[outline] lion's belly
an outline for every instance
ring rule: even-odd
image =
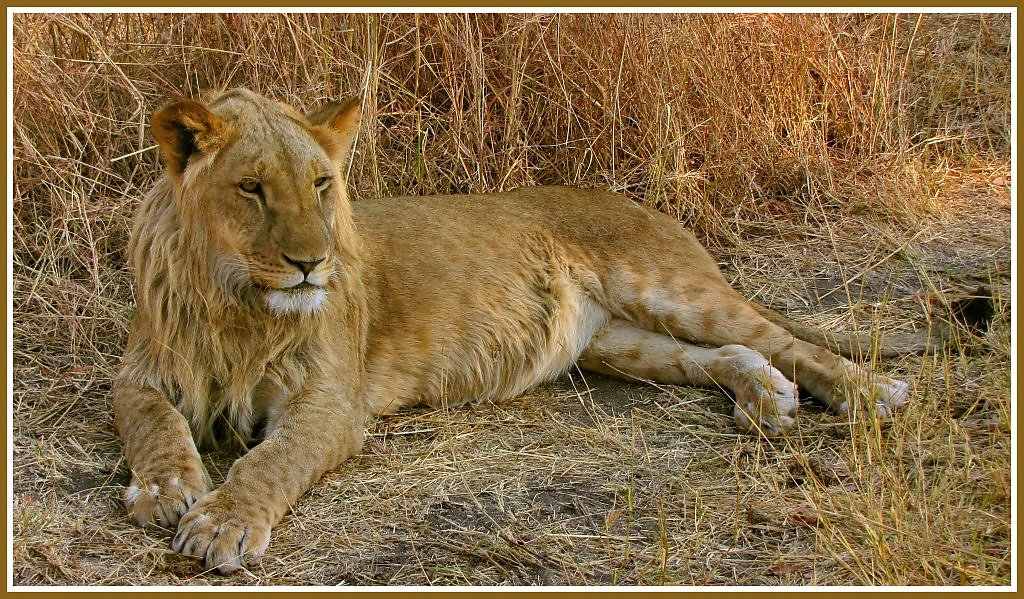
[[[488,308],[467,305],[456,320],[427,315],[422,326],[411,326],[406,330],[392,330],[385,333],[386,339],[371,343],[367,385],[368,405],[373,413],[390,413],[406,406],[424,403],[434,406],[452,405],[466,402],[508,399],[519,395],[531,387],[565,373],[577,359],[594,335],[610,318],[610,313],[567,277],[555,277],[543,290],[516,300],[505,297],[499,305]]]
[[[542,343],[532,348],[526,347],[520,356],[508,355],[504,364],[499,364],[494,377],[495,388],[494,399],[505,399],[517,396],[532,387],[562,375],[573,365],[598,330],[610,320],[610,313],[588,296],[581,292],[574,295],[572,300],[563,305],[556,316],[551,321]],[[532,367],[521,370],[522,376],[513,375],[524,363],[530,363]]]

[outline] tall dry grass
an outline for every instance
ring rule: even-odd
[[[948,289],[952,272],[986,273],[997,288],[1006,288],[1010,135],[1010,18],[1008,14],[874,15],[513,15],[487,14],[413,15],[14,15],[14,171],[13,222],[15,541],[15,579],[27,583],[138,582],[131,551],[115,498],[122,470],[106,401],[133,302],[123,256],[133,209],[161,166],[147,129],[148,115],[165,98],[242,85],[305,108],[348,94],[363,95],[367,116],[349,181],[355,197],[483,191],[552,183],[611,188],[680,218],[714,248],[745,292],[786,303],[812,279],[838,282],[842,306],[821,319],[826,326],[906,326],[916,307],[865,302],[862,287],[879,268],[898,260],[900,289]],[[731,492],[767,498],[769,518],[786,517],[791,503],[815,509],[814,535],[797,534],[808,563],[827,565],[808,580],[784,561],[771,580],[874,584],[1004,584],[1008,579],[1009,339],[998,327],[985,342],[969,338],[950,355],[894,366],[919,382],[924,397],[914,416],[882,437],[874,428],[803,440],[779,449],[743,440],[723,475],[755,466]],[[644,550],[662,557],[606,578],[613,582],[728,582],[671,552],[699,557],[712,528],[718,546],[743,527],[762,528],[756,506],[743,517],[710,509],[706,528],[691,497],[651,509],[674,528]],[[776,487],[830,442],[842,447],[829,465],[833,483]],[[78,489],[101,503],[100,528],[76,518],[60,489]],[[106,549],[101,558],[73,549],[83,530]],[[569,575],[570,543],[559,582],[586,583],[584,567]],[[693,451],[729,452],[711,432]],[[758,561],[750,578],[732,579],[765,583]],[[629,542],[623,554],[595,564],[627,563]],[[599,429],[603,444],[619,425]],[[497,576],[454,581],[508,582]],[[163,559],[151,548],[146,569]],[[697,536],[681,538],[684,523]]]
[[[18,16],[15,29],[15,105],[18,143],[29,157],[52,148],[66,159],[91,165],[103,185],[141,184],[157,165],[155,151],[139,159],[111,161],[150,146],[145,130],[148,113],[165,97],[244,85],[306,108],[339,95],[362,94],[371,116],[352,181],[361,192],[381,195],[497,190],[536,182],[608,186],[674,212],[713,238],[736,230],[735,217],[802,212],[801,203],[881,205],[876,194],[859,191],[864,178],[880,179],[900,192],[895,210],[927,208],[928,202],[899,180],[911,168],[931,175],[945,163],[970,166],[1005,157],[1009,150],[1009,20],[1007,15],[472,15],[380,15]],[[20,162],[18,175],[30,180],[54,166]]]

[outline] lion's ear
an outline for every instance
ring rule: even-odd
[[[199,102],[186,99],[180,99],[168,103],[155,112],[151,119],[151,130],[160,147],[169,171],[176,176],[183,172],[191,156],[211,149],[218,143],[224,128],[221,120],[209,111],[207,107]]]
[[[362,115],[361,100],[357,95],[344,100],[332,102],[306,116],[309,122],[315,126],[323,127],[331,131],[342,156],[347,156],[350,152],[358,131]]]

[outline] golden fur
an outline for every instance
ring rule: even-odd
[[[129,250],[136,275],[137,307],[122,368],[112,391],[115,420],[133,476],[124,500],[138,523],[179,527],[172,547],[226,573],[265,551],[271,528],[322,473],[360,450],[365,417],[420,403],[435,405],[509,398],[578,364],[590,370],[675,384],[724,385],[736,394],[735,422],[752,433],[782,434],[796,422],[797,392],[794,381],[837,411],[850,409],[852,401],[884,416],[907,400],[908,385],[860,369],[844,358],[796,338],[734,292],[695,238],[670,218],[611,193],[558,187],[531,188],[499,194],[349,201],[343,177],[361,116],[357,102],[333,104],[310,116],[244,90],[232,90],[205,103],[179,99],[153,114],[152,127],[168,168],[139,208]],[[213,491],[195,443],[253,445],[232,467],[223,486]]]

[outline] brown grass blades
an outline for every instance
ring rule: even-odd
[[[1008,584],[1010,574],[1009,231],[1009,15],[494,15],[18,15],[14,16],[13,370],[14,578],[17,584]],[[272,555],[250,573],[226,580],[196,572],[191,562],[168,553],[168,535],[129,525],[118,497],[127,478],[110,420],[108,392],[134,302],[123,255],[132,210],[160,167],[147,130],[149,113],[168,96],[242,85],[307,108],[343,94],[361,93],[369,115],[349,180],[356,196],[500,190],[542,182],[612,188],[678,217],[713,246],[736,285],[749,295],[830,328],[889,332],[925,325],[916,293],[963,291],[984,282],[998,291],[1002,316],[982,338],[963,331],[948,353],[888,361],[879,368],[915,380],[916,402],[890,425],[849,422],[806,405],[798,435],[771,443],[734,432],[728,399],[718,391],[630,386],[579,374],[510,404],[449,411],[408,413],[374,422],[365,453],[314,487],[276,531]],[[222,477],[231,456],[211,456],[213,475]]]

